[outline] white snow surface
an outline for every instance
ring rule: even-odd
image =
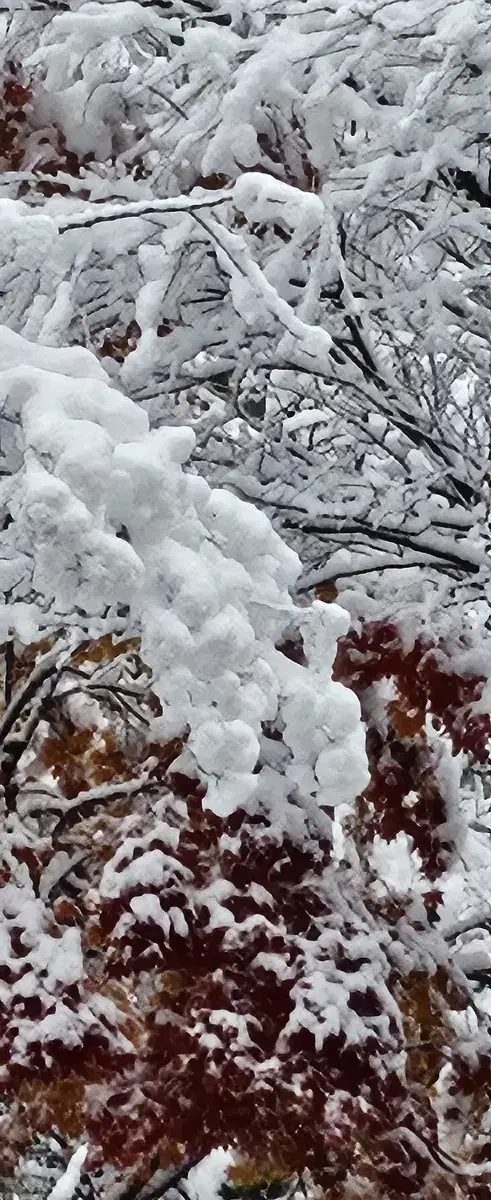
[[[395,839],[388,842],[376,834],[370,854],[370,861],[376,877],[374,888],[382,898],[387,894],[396,897],[410,897],[425,891],[429,885],[421,873],[421,860],[417,851],[413,850],[411,839],[401,830]]]
[[[186,1182],[181,1186],[190,1200],[215,1200],[220,1193],[221,1186],[226,1182],[229,1170],[234,1161],[233,1154],[225,1148],[216,1148],[197,1165],[190,1169]]]

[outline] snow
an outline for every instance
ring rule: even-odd
[[[353,789],[356,795],[360,794],[366,786],[369,778],[363,756],[360,752],[360,741],[357,729],[345,739],[342,749],[326,747],[319,753],[315,766],[315,775],[321,787],[324,803],[333,807],[347,804],[353,797]]]
[[[190,1200],[215,1200],[220,1191],[221,1186],[226,1182],[229,1170],[234,1161],[232,1152],[224,1148],[217,1148],[202,1159],[200,1163],[190,1169],[186,1179],[180,1186]]]
[[[258,759],[260,746],[257,738],[243,720],[219,722],[209,721],[203,723],[189,741],[190,748],[194,753],[198,764],[207,774],[219,776],[235,771],[239,774],[252,771]]]
[[[80,931],[76,929],[65,929],[60,939],[54,939],[44,938],[26,957],[26,961],[30,963],[37,972],[43,972],[45,986],[47,991],[55,990],[59,984],[69,987],[82,979],[84,974],[84,966],[81,946]]]
[[[373,886],[382,897],[387,893],[396,897],[410,897],[424,892],[427,887],[427,883],[420,871],[421,860],[417,851],[413,850],[411,840],[404,832],[399,832],[395,839],[387,842],[377,834],[370,852],[370,860],[376,880]]]
[[[161,928],[166,936],[169,934],[171,924],[169,915],[163,910],[158,897],[151,893],[141,896],[133,897],[130,902],[130,908],[135,915],[138,921],[149,922]],[[142,876],[146,883],[152,883],[152,877],[145,872]]]
[[[50,935],[46,930],[46,911],[43,902],[35,897],[26,885],[22,888],[8,884],[0,890],[0,911],[2,918],[0,948],[1,967],[9,967],[17,976],[18,968],[18,958],[11,951],[9,930],[22,928],[21,940],[24,950],[21,962],[32,969],[32,977],[43,978],[43,987],[48,992],[55,991],[59,983],[70,985],[80,980],[84,974],[79,929],[66,929],[60,938]],[[32,978],[29,972],[20,983]]]
[[[115,898],[125,891],[130,890],[142,883],[148,886],[161,887],[169,877],[184,880],[192,878],[191,873],[177,860],[158,849],[153,849],[145,852],[139,857],[129,862],[127,866],[116,869],[120,863],[113,858],[109,863],[105,864],[98,890],[100,896],[104,899]],[[119,861],[124,856],[121,851],[117,855]]]
[[[273,222],[279,219],[285,221],[293,230],[301,223],[303,227],[302,233],[310,232],[324,221],[324,207],[321,198],[311,193],[304,193],[280,180],[253,171],[240,177],[234,188],[233,197],[236,207],[253,222]]]
[[[46,1200],[73,1200],[74,1193],[80,1181],[82,1170],[88,1151],[88,1144],[83,1144],[76,1149],[71,1158],[64,1174],[57,1182],[49,1194]]]
[[[95,356],[89,351],[81,347],[75,346],[63,348],[40,346],[29,341],[4,325],[0,325],[0,343],[2,375],[5,371],[7,383],[12,377],[7,373],[13,370],[18,373],[14,378],[24,378],[27,385],[33,376],[23,372],[22,368],[32,368],[36,371],[49,371],[49,380],[44,381],[56,388],[50,392],[54,406],[64,406],[66,379],[83,379],[86,387],[88,379],[95,379],[107,383],[106,374]],[[3,229],[5,225],[5,216],[2,205],[14,206],[16,218],[24,231],[29,221],[30,213],[28,207],[22,205],[20,210],[9,201],[0,201],[0,219]],[[40,218],[36,218],[35,230],[37,244],[43,232]],[[59,380],[57,389],[51,375],[59,375],[63,377],[63,387]],[[38,381],[41,386],[44,377],[38,377]],[[81,402],[84,395],[83,391],[79,393]],[[48,414],[52,411],[48,405]]]

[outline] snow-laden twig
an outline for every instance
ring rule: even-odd
[[[57,1182],[48,1195],[47,1200],[72,1200],[75,1190],[79,1184],[83,1165],[87,1156],[88,1148],[88,1144],[83,1144],[77,1148],[72,1156],[63,1175]]]
[[[491,1178],[491,1162],[478,1163],[466,1162],[456,1159],[439,1146],[433,1147],[430,1142],[405,1126],[400,1126],[384,1136],[384,1140],[395,1140],[402,1136],[413,1145],[415,1149],[421,1151],[436,1163],[444,1173],[462,1178],[474,1178],[478,1179],[484,1177]]]
[[[19,796],[19,811],[24,815],[33,815],[41,809],[47,809],[54,812],[59,811],[60,815],[54,833],[59,834],[61,827],[68,823],[75,813],[80,809],[111,800],[118,797],[135,795],[149,784],[151,766],[136,779],[103,784],[81,792],[72,800],[67,800],[59,794],[35,787],[25,786]],[[51,803],[46,804],[48,797]],[[152,766],[155,760],[150,760]]]
[[[202,208],[214,208],[230,199],[230,190],[225,189],[197,197],[193,196],[135,201],[117,205],[110,203],[92,207],[70,217],[59,220],[58,230],[62,234],[72,229],[90,228],[98,224],[131,218],[143,218],[179,212],[193,212]]]

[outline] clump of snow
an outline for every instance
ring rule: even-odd
[[[191,1200],[215,1200],[220,1193],[222,1186],[226,1182],[230,1168],[233,1164],[234,1160],[232,1153],[224,1148],[218,1148],[213,1150],[195,1166],[190,1169],[186,1180],[180,1187]]]
[[[149,886],[161,887],[166,880],[171,876],[180,880],[192,879],[191,873],[177,860],[158,849],[153,849],[145,852],[139,857],[131,861],[123,868],[116,869],[122,856],[120,852],[107,864],[104,869],[99,889],[99,893],[102,898],[113,898],[118,896],[124,891],[137,886],[143,881]]]
[[[401,898],[421,894],[428,886],[427,881],[421,873],[421,859],[418,852],[412,848],[411,839],[401,830],[395,839],[387,841],[376,834],[370,854],[370,862],[376,877],[374,888],[382,898],[387,894]]]
[[[321,198],[312,193],[305,192],[271,176],[252,171],[240,177],[234,187],[234,201],[238,209],[252,222],[272,222],[282,220],[294,229],[301,224],[304,233],[309,232],[321,225],[324,219],[325,209]]]
[[[16,268],[19,273],[24,269],[29,271],[41,265],[44,259],[51,254],[57,234],[57,226],[53,219],[43,214],[33,215],[28,205],[20,201],[1,198],[0,203],[0,220],[2,228],[2,252],[5,256],[7,250],[12,260],[16,261]],[[8,347],[9,340],[13,345],[17,336],[11,330],[5,330],[5,340]],[[28,364],[32,360],[29,356],[29,344],[26,348]],[[64,350],[65,358],[70,355],[71,350]],[[9,365],[7,357],[5,365]]]
[[[17,428],[18,467],[4,485],[3,500],[13,520],[4,532],[0,587],[8,599],[3,619],[15,628],[23,602],[37,592],[39,629],[58,625],[61,615],[95,635],[105,614],[127,604],[129,625],[141,632],[143,657],[153,671],[155,688],[164,706],[160,735],[171,737],[187,728],[189,750],[207,787],[206,803],[222,816],[250,802],[258,791],[262,725],[265,721],[280,720],[287,755],[275,770],[270,763],[268,785],[271,796],[303,789],[318,806],[351,802],[367,781],[363,732],[356,697],[330,679],[337,638],[347,630],[348,616],[340,608],[316,603],[309,610],[296,608],[289,591],[299,575],[299,558],[281,539],[264,513],[225,490],[211,489],[203,479],[183,469],[194,449],[194,434],[189,428],[148,429],[147,414],[111,386],[85,350],[74,351],[73,369],[68,351],[36,347],[0,329],[0,357],[5,344],[9,367],[0,370],[0,392],[6,413]],[[296,628],[304,640],[308,665],[293,663],[277,648],[290,628]],[[163,867],[150,850],[144,858],[160,878]]]
[[[46,1200],[72,1200],[76,1189],[79,1184],[83,1166],[88,1152],[88,1144],[81,1144],[73,1154],[63,1175],[57,1182],[49,1194]]]

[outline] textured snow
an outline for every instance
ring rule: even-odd
[[[253,172],[240,177],[234,188],[234,201],[238,209],[253,222],[268,222],[280,219],[284,221],[294,230],[301,223],[303,234],[308,233],[317,226],[322,224],[324,217],[324,205],[322,199],[314,194],[303,192],[273,177]]]
[[[391,895],[401,897],[413,896],[425,891],[428,883],[420,873],[421,861],[417,852],[412,849],[411,839],[404,832],[399,832],[396,838],[389,842],[376,835],[370,853],[370,860],[376,879],[374,886],[379,894],[383,897],[387,892]]]
[[[10,929],[22,929],[21,939],[24,949],[23,963],[31,968],[19,981],[19,987],[26,995],[34,989],[37,977],[43,977],[43,986],[47,992],[55,991],[59,983],[71,986],[83,977],[83,963],[80,940],[80,931],[76,929],[65,929],[61,937],[51,936],[45,929],[45,905],[25,888],[21,889],[8,883],[0,891],[0,913],[2,920],[0,927],[0,962],[2,967],[7,967],[17,974],[18,957],[10,949]]]
[[[197,1165],[192,1167],[188,1174],[186,1181],[180,1185],[185,1194],[192,1200],[216,1200],[222,1186],[226,1182],[229,1170],[233,1163],[233,1154],[225,1148],[216,1148]]]
[[[147,851],[124,867],[117,869],[118,861],[124,856],[120,853],[105,865],[99,888],[99,894],[104,899],[114,898],[123,892],[144,883],[150,886],[159,887],[172,874],[179,880],[192,879],[191,873],[177,860],[157,849]]]

